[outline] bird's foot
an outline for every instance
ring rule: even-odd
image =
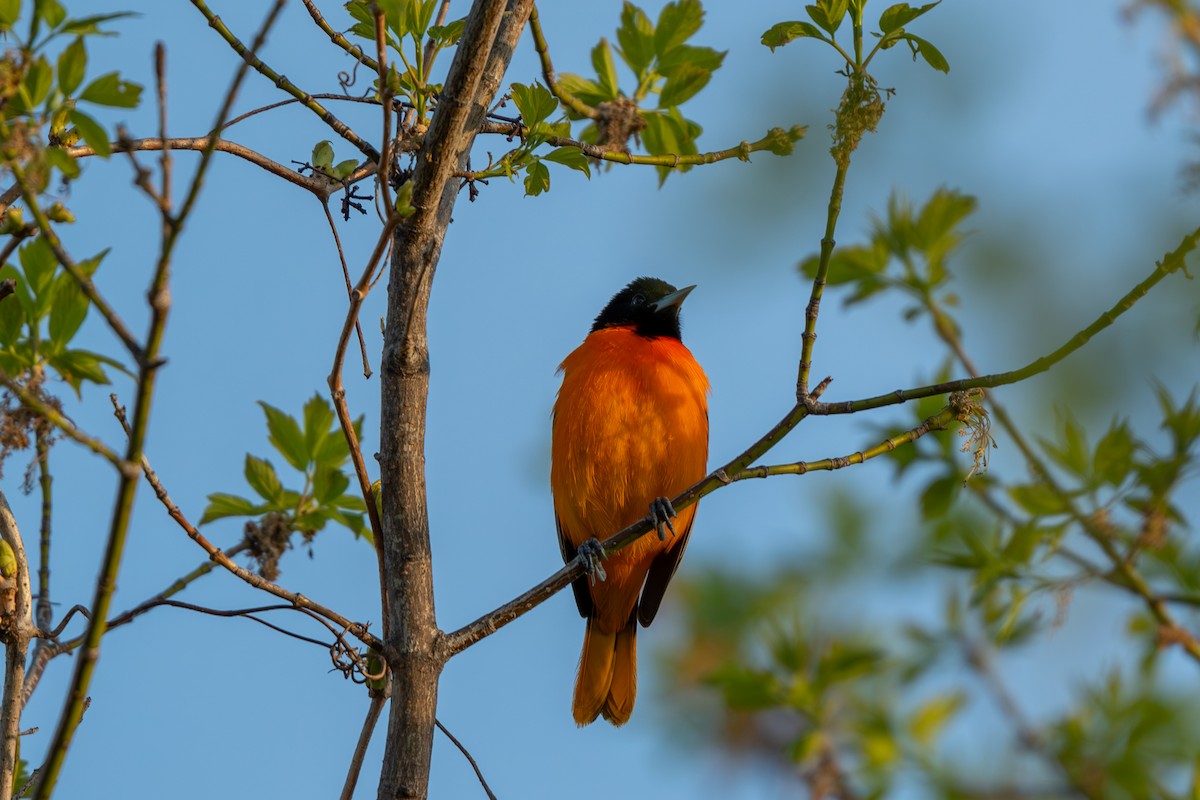
[[[661,541],[666,541],[666,529],[670,530],[672,536],[677,535],[672,520],[678,516],[669,499],[665,497],[659,497],[650,504],[650,511],[649,518]]]
[[[595,586],[598,579],[601,583],[606,580],[607,576],[602,563],[606,556],[604,549],[600,542],[594,537],[583,542],[577,549],[577,555],[582,558],[586,574],[591,585]]]

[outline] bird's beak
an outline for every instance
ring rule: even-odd
[[[691,285],[678,290],[664,297],[653,304],[653,308],[655,312],[660,312],[666,309],[679,306],[695,287],[695,285]]]

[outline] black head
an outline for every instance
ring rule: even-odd
[[[603,328],[621,326],[632,326],[639,335],[647,337],[667,336],[678,339],[681,335],[679,312],[680,305],[694,286],[688,286],[681,290],[662,280],[648,277],[640,277],[616,294],[597,317],[591,329],[592,333]]]

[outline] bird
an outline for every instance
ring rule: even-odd
[[[695,503],[676,514],[670,500],[705,476],[708,450],[708,378],[681,339],[680,305],[695,286],[678,289],[659,278],[638,277],[616,294],[598,315],[584,341],[561,362],[562,381],[552,413],[551,485],[559,544],[564,562],[570,563],[582,550],[590,572],[572,583],[576,605],[587,622],[572,704],[573,718],[581,728],[601,716],[616,727],[626,723],[632,714],[637,688],[636,630],[651,624],[687,546],[696,511]],[[604,553],[598,542],[648,515],[658,535],[648,534],[599,562]]]

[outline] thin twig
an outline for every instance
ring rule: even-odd
[[[367,714],[356,745],[339,800],[352,800],[354,792],[369,745],[386,699],[385,695],[372,693]]]
[[[387,215],[395,214],[390,191],[392,147],[391,123],[392,119],[391,102],[392,96],[387,77],[387,68],[386,23],[383,11],[376,5],[374,18],[377,59],[378,82],[381,106],[382,130],[380,165],[377,176],[377,182]]]
[[[143,454],[141,462],[143,473],[158,499],[165,507],[169,516],[207,553],[211,561],[225,569],[252,586],[285,600],[302,609],[307,609],[346,630],[370,648],[379,652],[386,652],[386,647],[381,640],[368,632],[366,625],[352,622],[341,615],[301,594],[289,591],[245,569],[233,562],[230,555],[240,551],[242,542],[226,553],[209,542],[187,518],[174,502]],[[117,409],[118,420],[125,415],[114,395],[112,399]]]
[[[209,8],[204,0],[191,0],[192,4],[198,9],[207,20],[209,24],[248,65],[270,80],[279,88],[299,100],[304,106],[312,111],[336,133],[357,148],[370,160],[378,163],[380,158],[379,152],[323,106],[309,94],[300,89],[285,77],[268,66],[256,55],[258,48],[253,46],[247,48]],[[214,133],[220,132],[214,128]]]
[[[172,186],[173,166],[170,154],[170,140],[167,136],[167,84],[166,53],[165,44],[158,42],[155,49],[155,66],[158,106],[159,140],[163,143],[160,159],[161,183],[160,195],[162,203],[164,221],[171,217],[172,209]]]
[[[566,137],[552,136],[545,137],[546,144],[556,147],[569,147],[580,150],[583,154],[599,160],[626,165],[633,164],[675,168],[713,163],[734,158],[747,161],[752,153],[767,150],[775,152],[785,152],[806,133],[807,126],[794,126],[789,129],[773,128],[762,138],[754,142],[743,142],[733,147],[722,150],[696,154],[637,155],[598,146]],[[487,121],[481,128],[481,133],[524,136],[528,135],[528,129],[520,125]],[[458,177],[479,177],[483,173],[459,174]]]
[[[165,149],[178,150],[205,151],[210,149],[235,155],[293,184],[309,191],[324,201],[335,192],[350,184],[374,174],[375,166],[373,162],[360,167],[343,181],[334,181],[321,174],[306,176],[287,166],[278,163],[245,146],[217,137],[177,137],[164,140],[153,138],[114,142],[112,146],[114,153],[134,150],[153,151]],[[96,152],[90,146],[83,145],[67,148],[67,152],[75,158],[93,156]]]
[[[347,40],[345,36],[334,29],[327,21],[311,0],[302,0],[303,5],[309,12],[315,23],[330,39],[336,45],[352,56],[363,65],[375,72],[379,71],[377,63],[364,53],[361,48]]]
[[[134,468],[121,470],[108,538],[91,608],[92,615],[82,650],[78,656],[66,700],[34,796],[36,800],[49,800],[77,727],[82,719],[88,691],[95,668],[128,532],[134,497],[139,481],[138,470]],[[161,250],[148,293],[150,317],[145,346],[140,352],[134,411],[125,459],[127,466],[142,462],[152,400],[161,361],[159,355],[170,305],[169,284],[171,257],[174,245],[196,201],[214,151],[215,139],[204,151],[178,215],[164,214]],[[218,131],[228,117],[247,69],[244,63],[236,73],[218,115],[214,131]],[[286,0],[276,0],[268,12],[252,46],[255,51],[261,48]]]
[[[348,266],[336,224],[326,200],[322,205],[331,234],[334,240],[343,274],[348,295],[352,294],[353,290],[348,270]],[[364,378],[370,379],[372,373],[369,362],[368,355],[360,321],[356,319],[354,324],[360,347]]]
[[[58,261],[75,280],[87,298],[105,319],[109,326],[122,342],[133,358],[140,363],[144,356],[141,346],[125,324],[108,303],[99,293],[91,279],[67,253],[39,203],[37,193],[21,165],[10,161],[6,166],[10,169],[23,197],[26,207],[33,216],[43,237]]]
[[[52,515],[52,493],[53,477],[48,464],[50,447],[47,433],[40,425],[35,427],[35,445],[39,474],[39,483],[41,494],[41,521],[39,543],[39,556],[38,589],[36,597],[36,624],[43,629],[50,625],[53,614],[50,591],[50,566]]]
[[[473,769],[482,787],[490,800],[498,800],[486,781],[476,761],[465,747],[439,720],[435,718],[435,725],[459,750],[469,762]]]
[[[52,424],[70,438],[108,461],[119,470],[125,469],[125,463],[122,458],[100,440],[90,436],[77,428],[73,422],[60,411],[0,370],[0,384],[16,397],[21,404]]]
[[[376,246],[357,283],[350,292],[350,303],[335,353],[335,358],[328,381],[335,411],[349,449],[360,491],[366,505],[379,571],[384,637],[391,631],[390,609],[387,599],[383,550],[383,531],[371,481],[345,398],[345,390],[342,373],[351,330],[358,324],[358,315],[362,304],[373,283],[373,276],[390,244],[393,232],[402,219],[393,212],[379,235]]]
[[[753,466],[729,476],[729,483],[752,478],[764,478],[776,475],[803,475],[809,472],[838,470],[848,466],[860,464],[868,460],[893,451],[904,444],[909,444],[929,432],[945,430],[949,424],[956,419],[956,412],[947,406],[938,413],[927,418],[919,426],[889,438],[870,448],[843,456],[808,462],[802,461],[784,464]]]
[[[566,107],[579,116],[594,120],[599,119],[599,112],[565,90],[558,82],[551,61],[547,42],[541,27],[536,5],[532,8],[529,18],[529,26],[535,47],[541,63],[543,77],[550,92]]]

